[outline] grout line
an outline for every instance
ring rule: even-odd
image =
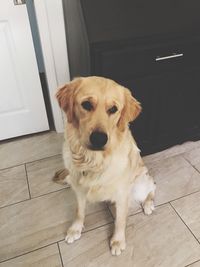
[[[31,199],[31,195],[29,182],[27,169],[26,162],[24,165],[25,168],[26,178],[28,189],[29,195],[29,199]]]
[[[8,259],[6,259],[2,261],[0,261],[0,263],[2,263],[12,260],[16,258],[21,257],[23,256],[39,250],[55,244],[58,244],[56,243],[62,241],[61,239],[60,241],[56,241],[43,246],[29,251],[22,254],[20,254],[16,256],[12,257]]]
[[[14,203],[0,207],[0,209],[6,208],[11,206],[16,205],[23,202],[30,201],[34,199],[36,199],[50,194],[62,191],[63,190],[71,188],[69,187],[65,188],[62,188],[52,192],[45,193],[45,194],[34,197],[30,198],[32,199],[27,199]]]
[[[52,133],[56,133],[56,134],[58,133],[54,130],[46,130],[42,132],[39,132],[31,133],[27,135],[17,136],[13,138],[9,138],[4,140],[2,140],[1,139],[0,144],[4,145],[2,144],[5,144],[19,142],[23,140],[33,139],[35,136],[37,139],[38,135],[39,137],[47,135]]]
[[[177,215],[185,225],[189,231],[191,233],[198,243],[200,246],[200,241],[198,239],[194,234],[192,231],[185,222],[180,215],[176,210],[172,204],[170,203],[168,204],[170,204],[172,208],[175,212]]]
[[[184,161],[188,162],[199,174],[200,172],[195,166],[195,165],[192,164],[188,159],[183,156],[182,157],[186,160]]]
[[[25,201],[30,201],[29,197],[28,199],[26,199],[13,203],[3,206],[0,207],[0,210],[4,208],[5,208],[16,205],[20,203],[27,202]]]
[[[173,200],[171,200],[167,202],[162,203],[157,205],[155,205],[155,210],[158,208],[163,207],[163,206],[168,204],[171,205],[171,201],[172,202],[179,199],[186,197],[184,196]],[[128,215],[127,219],[128,217],[132,217],[136,215],[141,214],[143,213],[144,215],[144,211],[143,210],[139,210],[135,212],[135,213]],[[193,194],[194,194],[200,191],[199,189],[199,191],[186,195],[187,196]],[[153,212],[154,214],[154,211]]]
[[[110,209],[108,204],[106,202],[106,206],[108,210],[108,211],[110,214],[113,220],[115,220],[115,219]]]
[[[61,252],[60,249],[59,242],[57,242],[57,245],[60,257],[62,267],[64,267],[64,265]]]
[[[193,262],[183,267],[188,267],[198,262],[200,262],[200,258],[199,260]]]
[[[58,156],[62,156],[62,153],[58,153],[60,154],[57,154],[50,156],[34,160],[33,161],[23,162],[19,164],[11,166],[4,168],[0,168],[0,171],[6,170],[12,168],[24,165],[24,164],[28,164],[43,160],[52,158]]]
[[[175,145],[166,149],[162,150],[162,151],[147,155],[142,157],[145,161],[145,157],[147,157],[147,161],[151,160],[151,162],[156,163],[158,161],[166,159],[177,156],[183,156],[183,154],[190,152],[194,149],[197,149],[200,148],[200,145],[198,145],[194,148],[194,147],[191,148],[189,147],[183,151],[180,151],[176,153],[176,152],[171,154],[171,155],[168,156],[168,154],[163,158],[159,159],[160,155],[161,157],[163,156],[163,154],[167,153],[166,150],[171,149],[175,148],[173,147],[177,147],[184,146],[187,142],[191,142],[193,146],[194,143],[198,143],[200,140],[195,140],[197,141],[185,141],[184,143]],[[157,154],[159,153],[161,154],[159,155],[155,155]],[[152,159],[150,159],[151,157],[152,155]]]
[[[11,166],[4,168],[0,168],[0,172],[1,171],[12,168],[20,166],[26,164],[32,163],[43,160],[55,157],[60,155],[61,157],[62,155],[62,153],[60,153],[46,157],[34,160],[33,161],[23,162],[19,164]],[[167,159],[171,157],[180,156],[184,157],[184,159],[186,158],[182,155],[184,154],[191,151],[192,149],[193,151],[193,148],[189,149],[189,148],[183,152],[173,154],[168,157],[168,156],[166,157]],[[152,162],[155,162],[158,161],[163,159],[159,159],[155,158],[156,159],[152,159]],[[154,154],[147,155],[141,158],[148,157],[149,157],[156,154],[156,153],[152,153]],[[157,153],[160,153],[161,153],[165,151],[164,149],[163,151]],[[199,146],[196,147],[199,148],[200,148],[200,144]],[[193,166],[190,162],[189,163]],[[185,143],[181,144],[182,145]],[[194,140],[193,142],[195,142]],[[196,142],[198,142],[197,140]]]
[[[138,214],[144,213],[145,212],[141,209],[142,210],[139,210],[132,214],[128,214],[127,218],[134,216]],[[155,208],[159,208],[159,207],[167,204],[168,203],[165,203],[155,206]]]
[[[0,171],[8,170],[9,169],[21,166],[22,166],[26,163],[20,163],[20,164],[8,167],[0,169]]]
[[[197,193],[200,192],[200,189],[198,189],[198,190],[187,194],[174,199],[168,201],[157,205],[154,207],[163,206],[161,205],[165,204],[176,201],[177,200],[181,199],[186,197]]]
[[[20,203],[28,201],[42,197],[53,193],[60,192],[60,191],[69,189],[72,187],[66,187],[59,189],[55,191],[50,192],[37,196],[33,197],[30,199],[26,199],[15,203],[11,203],[11,204],[0,207],[0,209],[1,209],[11,206],[16,205]],[[154,208],[162,206],[166,204],[170,204],[168,203],[178,200],[196,193],[200,192],[200,189],[194,192],[190,193],[189,193],[185,195],[179,197],[168,201],[154,206],[156,207]],[[133,216],[142,212],[144,211],[140,210],[135,213],[128,215],[128,217],[131,216]],[[110,213],[112,214],[112,213],[107,205],[106,203],[106,205]],[[114,217],[115,216],[111,215],[113,219],[114,221]]]
[[[56,241],[40,247],[29,251],[18,255],[2,261],[0,261],[0,263],[6,262],[22,256],[26,255],[39,250],[55,244],[59,244],[57,243],[61,242],[65,240],[64,238],[61,239]],[[113,224],[113,222],[109,222],[105,224],[104,224],[88,230],[83,232],[82,231],[82,235],[86,234],[87,233],[102,227],[104,227],[104,226]]]
[[[156,157],[152,159],[147,159],[149,158],[145,159],[145,157],[151,156],[149,155],[142,157],[142,158],[144,161],[145,162],[146,159],[147,163],[145,163],[147,165],[152,163],[152,164],[156,163],[155,164],[159,162],[159,161],[168,160],[168,159],[180,156],[186,152],[180,152],[180,153],[169,155],[165,155],[165,156],[160,158],[158,157],[159,158]],[[153,154],[152,154],[150,155],[155,155]]]
[[[60,250],[59,242],[60,242],[64,241],[64,237],[63,239],[58,240],[54,242],[50,243],[46,245],[33,250],[27,252],[10,258],[2,261],[0,261],[0,263],[6,262],[14,259],[31,253],[35,251],[37,251],[41,249],[45,248],[54,244],[57,244],[61,260],[62,266],[63,267],[64,267],[62,257]],[[186,226],[187,228],[197,241],[199,245],[200,244],[198,240],[187,225],[185,223],[177,212],[173,206],[170,202],[167,202],[156,206],[157,207],[164,206],[162,205],[170,204],[170,205],[177,215]],[[83,235],[89,232],[93,231],[97,229],[99,229],[107,225],[112,225],[113,223],[114,222],[109,222],[105,224],[104,224],[88,230],[85,231],[81,234]],[[141,211],[135,214],[131,215],[130,214],[131,217],[141,213],[143,213],[143,211]],[[192,264],[199,261],[199,260],[196,261],[184,267],[187,267]],[[107,208],[109,209],[108,206]]]
[[[17,258],[22,256],[33,252],[49,246],[54,244],[58,244],[57,245],[59,248],[60,258],[61,256],[62,267],[64,267],[61,254],[60,251],[59,242],[60,242],[64,241],[64,237],[63,239],[58,240],[54,242],[50,243],[46,245],[30,251],[10,258],[5,260],[1,261],[0,262],[1,263]],[[185,224],[188,229],[197,241],[199,243],[198,239],[197,239],[182,219],[176,211],[170,202],[166,202],[158,205],[155,207],[162,207],[163,205],[170,204],[170,205],[184,224]],[[82,232],[82,236],[83,235],[89,232],[93,231],[97,229],[99,229],[107,225],[112,225],[113,223],[114,222],[109,222],[104,224],[93,228]],[[143,211],[140,211],[134,214],[128,216],[130,217],[135,216],[138,214],[143,213]],[[107,209],[108,208],[111,215],[113,219],[113,216],[110,210],[107,205]],[[185,266],[186,267],[190,265]],[[62,188],[61,190],[63,190]]]
[[[140,213],[144,213],[142,209],[143,208],[140,209],[135,212],[131,214],[127,214],[127,220],[129,216],[130,217],[136,215]],[[107,207],[111,216],[113,219],[114,222],[115,220],[115,219],[114,215],[113,215],[111,210],[108,205],[107,203],[106,205]],[[163,205],[167,204],[168,202],[160,204],[156,206],[155,207],[155,208]]]
[[[160,204],[155,205],[155,208],[158,208],[163,206],[167,204],[172,204],[170,203],[183,198],[197,193],[200,192],[200,189],[194,192],[190,193],[189,193],[183,196],[181,196],[177,198],[164,202]],[[143,210],[139,210],[134,213],[127,216],[129,217],[132,216],[142,213],[143,213]]]
[[[109,222],[108,222],[99,226],[93,228],[82,232],[82,234],[85,234],[92,231],[103,227],[109,225],[113,224],[113,221]],[[87,215],[86,214],[86,216],[87,216]]]
[[[58,156],[62,156],[62,153],[58,153],[60,154],[57,154],[43,158],[35,160],[28,162],[25,163],[27,164],[32,163],[43,160],[52,158]]]
[[[33,197],[32,198],[32,199],[36,199],[50,194],[62,191],[63,190],[71,188],[69,187],[66,187],[59,189],[55,191],[50,192],[40,195]]]

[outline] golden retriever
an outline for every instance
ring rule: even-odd
[[[111,251],[112,255],[119,255],[126,247],[125,236],[126,219],[129,204],[132,198],[141,204],[145,214],[151,214],[154,208],[155,183],[150,175],[141,158],[139,150],[135,142],[129,129],[129,122],[134,121],[141,111],[140,103],[132,96],[129,90],[109,79],[93,76],[91,77],[81,77],[75,79],[58,90],[56,96],[60,106],[66,114],[67,118],[65,133],[65,142],[63,148],[63,156],[66,170],[62,173],[75,192],[78,206],[75,220],[67,231],[66,242],[71,243],[80,238],[84,222],[86,201],[94,202],[99,201],[109,201],[115,204],[116,210],[115,227],[113,235],[110,241]]]

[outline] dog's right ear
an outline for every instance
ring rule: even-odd
[[[67,115],[68,122],[71,123],[75,122],[76,118],[75,119],[74,108],[74,102],[75,94],[77,91],[81,82],[81,78],[76,78],[76,79],[58,89],[57,94],[56,92],[56,97],[58,101],[59,105]]]

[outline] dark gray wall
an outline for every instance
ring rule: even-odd
[[[34,0],[26,0],[26,4],[29,17],[33,39],[33,41],[35,49],[36,56],[38,67],[40,73],[45,72],[43,60],[42,56],[42,52],[40,42],[39,35],[36,18],[34,6]]]
[[[34,5],[34,0],[26,0],[26,3],[31,29],[33,41],[36,57],[38,67],[43,94],[46,108],[47,112],[48,119],[50,128],[50,130],[54,130],[55,129],[53,121],[52,111],[50,103],[50,100],[48,88],[46,78],[45,69],[44,65],[42,52],[39,34],[36,17]]]

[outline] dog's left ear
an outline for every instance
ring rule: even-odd
[[[76,78],[74,80],[58,89],[57,94],[56,92],[56,97],[58,101],[59,105],[63,110],[66,113],[67,117],[69,123],[76,123],[76,120],[74,110],[74,106],[75,94],[77,91],[81,82],[81,78]]]
[[[121,113],[121,116],[118,122],[118,126],[121,131],[124,131],[126,128],[128,123],[136,119],[140,113],[142,109],[140,103],[133,97],[131,93],[128,89],[124,88],[124,95],[125,99],[124,106]]]

